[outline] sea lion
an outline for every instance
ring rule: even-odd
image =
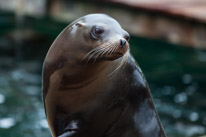
[[[46,115],[52,135],[54,137],[166,137],[162,127],[155,108],[153,102],[148,85],[139,66],[137,64],[129,52],[129,35],[119,24],[116,20],[109,16],[104,14],[90,14],[76,20],[64,29],[55,40],[49,50],[45,59],[43,69],[43,96]]]

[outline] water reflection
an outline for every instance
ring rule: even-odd
[[[182,78],[182,82],[185,84],[188,84],[192,82],[192,76],[189,74],[184,74]]]
[[[197,121],[199,117],[199,114],[197,112],[194,112],[190,113],[189,117],[190,121]]]
[[[206,62],[206,51],[201,51],[200,50],[196,51],[196,52],[198,60],[202,62]]]
[[[177,103],[183,104],[187,103],[187,98],[188,98],[186,93],[184,92],[177,94],[174,96],[174,102]]]
[[[3,104],[5,101],[5,96],[1,94],[0,95],[0,104]]]
[[[192,84],[187,87],[186,86],[185,92],[189,95],[193,95],[195,91],[198,91],[198,84],[196,83],[192,83]]]
[[[173,117],[177,119],[181,117],[182,113],[181,110],[177,109],[175,109],[172,114]]]
[[[49,128],[48,123],[46,119],[43,119],[39,121],[39,125],[43,128]]]
[[[164,95],[173,95],[175,92],[175,88],[171,86],[163,86],[162,90],[161,88],[161,93]]]
[[[47,123],[44,112],[43,105],[41,97],[41,73],[39,73],[41,70],[41,61],[38,62],[30,60],[29,62],[25,61],[19,62],[12,67],[6,70],[1,68],[0,73],[1,76],[0,81],[0,101],[3,103],[0,103],[0,136],[5,137],[31,137],[50,136]],[[31,63],[37,67],[30,66]]]
[[[0,128],[9,128],[15,125],[15,120],[12,118],[3,118],[1,119],[0,120]]]
[[[189,137],[195,135],[200,134],[204,134],[205,132],[205,127],[197,125],[187,125],[182,123],[178,123],[174,126],[177,128],[175,128],[179,133],[184,134],[184,135]]]

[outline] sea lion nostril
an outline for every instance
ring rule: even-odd
[[[122,49],[125,45],[126,43],[126,40],[120,39],[120,45]]]

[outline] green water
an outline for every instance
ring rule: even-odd
[[[45,117],[41,94],[41,71],[42,63],[48,49],[52,42],[58,34],[66,25],[66,24],[55,21],[49,18],[37,19],[25,17],[22,23],[18,25],[13,15],[11,14],[0,12],[0,137],[51,137]],[[172,45],[165,42],[137,37],[131,37],[130,43],[131,51],[137,61],[141,67],[149,83],[155,104],[168,137],[195,137],[206,134],[206,51],[184,48],[177,45]],[[18,30],[21,33],[14,35]],[[19,37],[19,35],[23,35],[23,37]]]

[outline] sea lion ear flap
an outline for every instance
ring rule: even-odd
[[[80,21],[75,24],[78,28],[79,27],[85,26],[85,23]]]

